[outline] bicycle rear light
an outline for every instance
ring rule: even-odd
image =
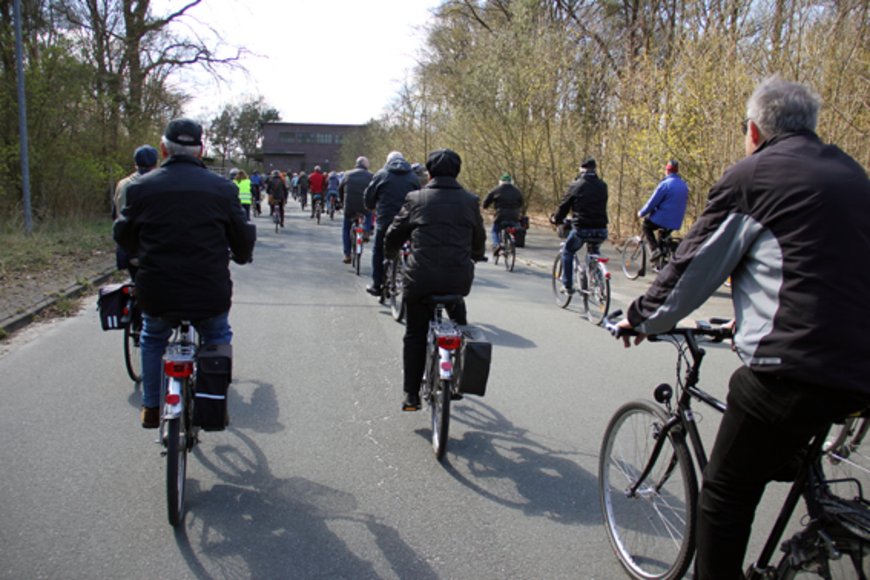
[[[609,257],[602,257],[600,256],[596,258],[598,262],[601,263],[605,264],[609,262]]]
[[[180,394],[174,393],[169,393],[165,395],[165,404],[173,406],[179,404],[181,400]]]
[[[439,336],[437,339],[437,343],[439,347],[448,350],[454,350],[458,349],[461,345],[461,338],[458,336]]]
[[[193,361],[168,361],[164,361],[164,375],[175,378],[186,378],[192,376],[193,372]]]

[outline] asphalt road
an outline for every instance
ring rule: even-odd
[[[455,403],[446,460],[437,464],[430,447],[428,413],[400,413],[402,327],[363,290],[368,280],[341,263],[339,220],[317,225],[294,208],[278,235],[262,217],[254,264],[232,268],[236,285],[231,320],[234,332],[234,380],[230,399],[231,427],[224,433],[205,433],[190,463],[188,509],[184,526],[175,532],[166,521],[163,460],[154,433],[138,427],[139,392],[124,374],[121,332],[101,332],[92,299],[78,317],[33,327],[14,338],[0,357],[0,577],[5,578],[620,578],[624,576],[606,541],[597,500],[598,447],[612,411],[631,398],[647,397],[658,382],[674,380],[674,349],[659,343],[626,350],[605,332],[584,320],[573,305],[564,311],[553,304],[549,270],[559,240],[548,230],[531,233],[513,274],[494,264],[480,264],[468,305],[471,322],[482,327],[495,346],[487,396]],[[739,362],[726,347],[711,347],[704,368],[705,386],[723,396],[725,379]],[[627,282],[619,271],[613,273],[614,307],[624,307],[649,281]],[[730,309],[725,291],[702,308],[701,316],[728,316]],[[714,412],[699,409],[708,442],[718,422]]]

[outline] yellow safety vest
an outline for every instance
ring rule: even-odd
[[[242,205],[252,205],[251,183],[250,179],[243,179],[243,180],[236,182],[239,190],[239,198]]]

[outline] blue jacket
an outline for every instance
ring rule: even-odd
[[[686,209],[688,194],[688,186],[678,174],[669,174],[660,182],[655,191],[639,213],[640,217],[647,217],[657,226],[673,230],[680,230]]]
[[[386,229],[392,223],[393,219],[402,207],[408,192],[420,189],[419,181],[410,164],[403,158],[397,157],[385,164],[384,168],[375,173],[364,194],[365,207],[369,210],[377,210],[377,224],[379,228]]]

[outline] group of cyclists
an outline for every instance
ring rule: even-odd
[[[815,133],[821,100],[808,86],[772,77],[759,84],[748,100],[743,130],[746,157],[726,170],[708,193],[708,201],[673,257],[644,294],[632,302],[619,326],[636,330],[641,336],[666,331],[703,303],[731,275],[734,310],[734,348],[744,365],[731,376],[726,411],[703,479],[698,520],[697,578],[739,578],[755,509],[768,481],[783,478],[810,438],[821,426],[870,405],[870,344],[862,334],[870,322],[870,268],[843,268],[856,256],[870,256],[870,182],[863,167],[836,146],[824,144]],[[160,356],[170,320],[182,317],[196,321],[206,342],[231,340],[228,318],[230,291],[227,246],[239,262],[249,261],[254,241],[246,230],[242,187],[235,188],[202,166],[202,127],[187,119],[176,119],[168,125],[161,144],[164,162],[128,183],[113,235],[123,251],[140,261],[134,280],[145,317],[142,339],[144,369],[142,427],[156,428]],[[373,174],[365,156],[335,181],[318,170],[288,178],[275,171],[261,183],[250,182],[252,199],[264,190],[272,201],[333,191],[345,210],[342,238],[344,261],[350,261],[349,231],[353,218],[364,214],[369,232],[376,214],[370,294],[380,295],[384,261],[410,240],[412,250],[404,286],[407,309],[403,354],[403,411],[419,410],[427,325],[432,307],[424,298],[436,294],[469,294],[476,260],[485,259],[486,237],[479,198],[458,183],[462,160],[454,150],[440,149],[428,154],[423,181],[399,151],[390,152],[383,168]],[[563,250],[563,272],[570,273],[573,255],[586,241],[607,238],[607,185],[598,174],[596,159],[587,158],[552,218],[556,222],[573,212],[573,225]],[[655,249],[655,236],[681,228],[689,191],[674,160],[665,165],[665,177],[639,213],[650,245]],[[497,210],[491,237],[495,253],[499,225],[516,220],[524,202],[508,173],[482,203]],[[184,252],[192,237],[213,252],[207,261]],[[468,318],[463,304],[448,313],[462,324]],[[220,229],[206,227],[215,220],[228,225]],[[570,277],[562,281],[567,292],[573,291]]]

